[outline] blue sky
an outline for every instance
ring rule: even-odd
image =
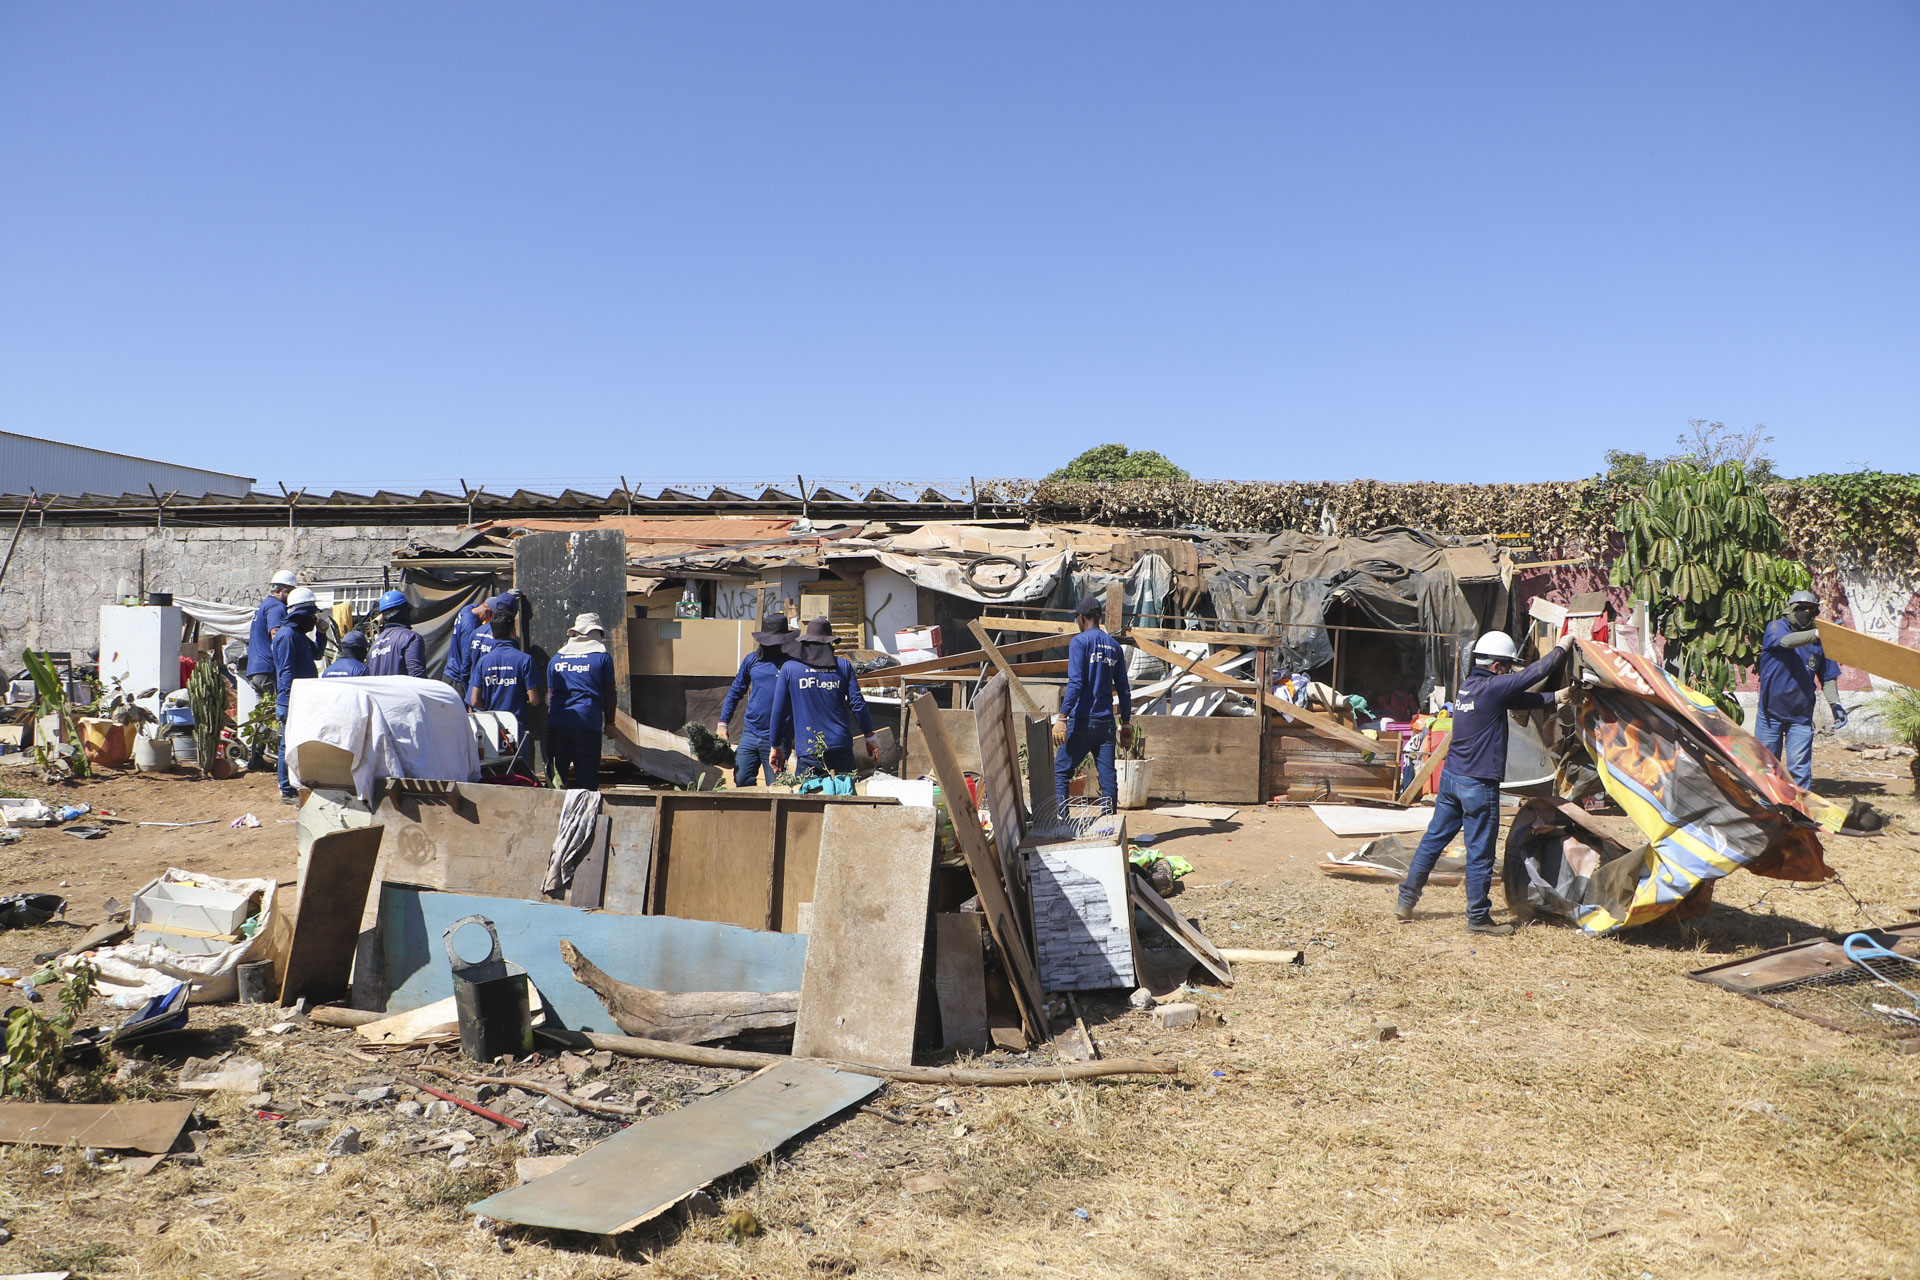
[[[518,483],[1033,476],[1110,439],[1164,451],[1201,477],[1521,481],[1592,474],[1607,447],[1663,450],[1691,416],[1770,425],[1781,470],[1920,469],[1920,7],[1909,3],[1405,4],[321,4],[67,5],[0,0],[0,427],[322,488]]]

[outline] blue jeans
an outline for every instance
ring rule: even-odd
[[[601,734],[599,730],[568,726],[554,726],[550,724],[547,731],[546,748],[549,761],[556,775],[566,788],[598,791],[598,776],[602,757]]]
[[[802,776],[819,776],[827,774],[853,774],[857,768],[853,747],[826,748],[823,757],[801,756],[795,762],[795,772]]]
[[[740,740],[735,744],[736,760],[734,774],[735,785],[742,787],[755,785],[757,773],[766,784],[771,785],[776,775],[771,763],[769,745],[750,730],[743,729]]]
[[[1812,784],[1811,762],[1814,740],[1814,728],[1811,722],[1800,723],[1778,719],[1761,710],[1758,714],[1754,732],[1760,743],[1785,765],[1790,775],[1799,786],[1810,789]]]
[[[279,788],[283,796],[298,794],[296,789],[290,786],[288,771],[289,748],[284,735],[288,707],[285,702],[276,702],[276,710],[282,733],[278,756],[277,772]]]
[[[1416,903],[1445,847],[1464,827],[1466,851],[1465,882],[1469,923],[1491,923],[1490,889],[1494,868],[1500,804],[1499,783],[1458,776],[1450,769],[1442,772],[1433,818],[1412,859],[1406,879],[1401,884],[1399,894],[1400,905],[1410,908]]]
[[[1055,762],[1056,797],[1061,817],[1066,814],[1070,781],[1075,770],[1089,754],[1094,757],[1102,803],[1102,813],[1113,813],[1117,800],[1117,782],[1115,768],[1115,722],[1110,718],[1088,720],[1084,725],[1071,729],[1066,744],[1057,751]]]

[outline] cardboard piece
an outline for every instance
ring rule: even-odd
[[[102,1104],[0,1102],[0,1143],[127,1150],[158,1154],[170,1151],[198,1104],[187,1101]]]
[[[773,1151],[802,1132],[867,1099],[882,1086],[882,1080],[792,1059],[757,1073],[728,1090],[629,1126],[557,1171],[469,1206],[469,1211],[502,1222],[603,1235],[621,1234],[664,1212],[695,1191]]]
[[[930,808],[835,806],[825,814],[793,1049],[794,1055],[897,1066],[911,1064],[931,893],[937,813]]]
[[[454,998],[450,996],[443,1000],[356,1027],[356,1034],[373,1044],[390,1047],[407,1047],[450,1042],[458,1039],[458,1016]],[[538,991],[529,985],[530,1014],[537,1021],[544,1009]]]

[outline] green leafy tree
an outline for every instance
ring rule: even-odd
[[[1048,480],[1089,481],[1115,481],[1149,479],[1187,480],[1190,474],[1156,451],[1130,451],[1126,445],[1115,443],[1090,448],[1063,467],[1047,476]]]
[[[1810,584],[1805,566],[1781,554],[1786,536],[1745,466],[1730,460],[1708,467],[1678,459],[1662,466],[1645,488],[1623,506],[1617,519],[1625,544],[1612,570],[1612,581],[1648,601],[1654,628],[1667,639],[1669,658],[1687,684],[1711,696],[1731,717],[1741,718],[1731,692],[1743,673],[1755,666],[1766,621],[1779,613],[1787,595]]]

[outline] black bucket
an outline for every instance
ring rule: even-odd
[[[456,920],[443,932],[443,942],[449,958],[463,1054],[477,1061],[488,1062],[502,1055],[522,1056],[532,1051],[532,1030],[528,977],[524,968],[504,961],[493,921],[476,914]],[[469,924],[484,927],[492,944],[487,958],[474,964],[462,960],[452,943],[456,934]]]

